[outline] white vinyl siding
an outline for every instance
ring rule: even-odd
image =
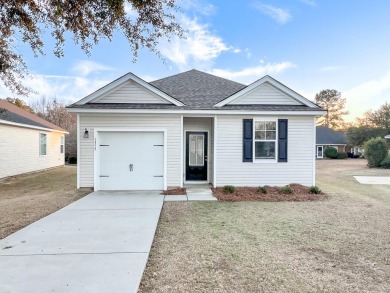
[[[79,118],[80,146],[80,153],[78,157],[78,163],[80,164],[79,187],[94,187],[94,128],[104,129],[105,128],[122,128],[127,130],[136,129],[167,129],[167,187],[176,187],[180,186],[180,134],[180,115],[161,115],[115,114],[79,114]],[[83,135],[85,128],[89,130],[89,138],[84,140]]]
[[[58,166],[64,165],[64,154],[60,154],[61,137],[65,134],[56,132],[42,132],[42,130],[37,130],[13,126],[4,125],[0,125],[0,147],[1,151],[0,162],[0,178],[36,171],[42,170]],[[40,133],[46,134],[46,155],[40,157]]]
[[[263,163],[242,162],[243,150],[243,119],[266,119],[266,117],[250,116],[236,116],[218,115],[217,131],[218,135],[217,148],[217,186],[229,185],[242,186],[251,186],[270,185],[281,186],[292,183],[299,183],[310,187],[314,181],[313,167],[315,163],[314,126],[314,120],[312,117],[298,116],[289,116],[271,117],[277,119],[288,119],[288,162],[284,163],[281,162]]]
[[[90,102],[91,103],[137,103],[148,104],[152,103],[157,104],[171,104],[168,101],[158,96],[132,81],[128,81],[120,87],[110,92],[105,95]]]
[[[278,90],[269,84],[263,84],[250,92],[235,100],[228,104],[238,104],[247,105],[251,104],[280,105],[301,105],[301,103],[290,97],[286,94]]]

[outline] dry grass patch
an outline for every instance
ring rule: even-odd
[[[364,160],[344,160],[340,162],[318,162],[317,175],[319,188],[332,195],[329,200],[312,202],[201,202],[165,203],[163,209],[148,263],[139,292],[340,292],[390,292],[390,185],[361,185],[353,179],[352,175],[366,175],[376,171],[376,175],[390,176],[390,170],[373,170],[366,168]]]
[[[213,195],[221,201],[266,201],[270,202],[287,201],[310,201],[323,200],[328,198],[328,196],[322,193],[316,194],[310,193],[310,188],[299,184],[290,184],[288,187],[291,192],[292,193],[284,192],[284,188],[272,186],[266,186],[262,187],[263,193],[259,188],[249,187],[235,187],[235,190],[231,193],[226,192],[223,188],[212,188]]]
[[[52,213],[91,192],[89,191],[76,191],[76,167],[72,166],[65,166],[45,171],[9,177],[0,181],[0,240],[14,232],[34,222],[47,215]]]
[[[163,191],[163,195],[186,195],[186,188],[174,188],[176,189],[171,189],[165,190]]]

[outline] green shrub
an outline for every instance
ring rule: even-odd
[[[313,194],[320,194],[321,192],[320,188],[317,186],[312,186],[309,188],[309,192]]]
[[[264,186],[259,186],[258,188],[258,192],[261,193],[266,194],[267,192],[267,188]]]
[[[338,152],[337,155],[337,159],[347,159],[348,156],[347,153],[343,152]]]
[[[380,165],[381,167],[386,169],[390,169],[390,156],[388,156],[383,160],[382,161]]]
[[[387,157],[388,151],[385,139],[380,137],[376,137],[378,138],[373,138],[367,141],[364,145],[364,155],[368,162],[368,165],[370,168],[375,167],[379,167],[381,166],[381,162]]]
[[[70,164],[77,164],[77,157],[69,157],[68,162]]]
[[[337,153],[338,153],[336,148],[330,147],[329,147],[325,149],[324,153],[325,157],[334,159],[337,158]]]
[[[235,187],[231,185],[224,185],[222,189],[224,193],[234,193],[235,191]]]
[[[285,194],[289,194],[293,193],[293,191],[289,185],[287,185],[281,188],[281,192]]]

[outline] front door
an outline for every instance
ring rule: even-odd
[[[207,181],[207,132],[187,132],[186,137],[186,180],[191,181]]]
[[[323,146],[317,146],[317,158],[323,158]]]

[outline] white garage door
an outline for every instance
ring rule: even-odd
[[[99,147],[99,164],[98,177],[100,190],[160,190],[164,188],[164,136],[163,132],[99,132],[98,149]]]

